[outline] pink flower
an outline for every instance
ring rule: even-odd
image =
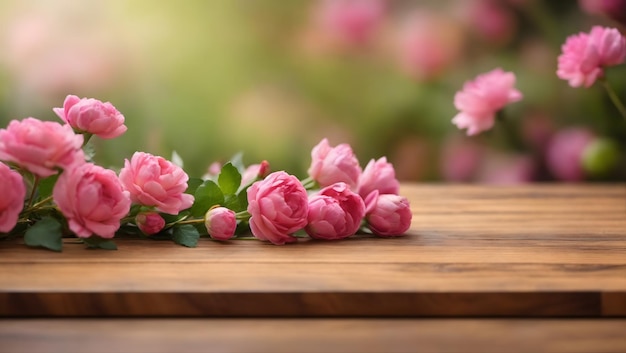
[[[248,166],[242,175],[241,185],[246,186],[251,183],[259,179],[263,179],[269,174],[270,170],[269,162],[264,160],[259,164],[255,164]]]
[[[336,39],[347,44],[357,45],[361,45],[369,41],[378,25],[381,21],[384,14],[384,2],[381,0],[324,0],[320,2],[317,14],[321,28]]]
[[[366,166],[359,178],[358,185],[358,192],[361,197],[365,199],[369,194],[375,190],[382,194],[398,194],[399,190],[399,181],[396,179],[395,170],[392,164],[387,162],[386,156],[376,160],[372,159]]]
[[[308,205],[308,196],[305,189],[297,178],[282,171],[270,174],[263,180],[254,183],[247,191],[248,205],[248,211],[251,216],[249,222],[251,230],[254,236],[261,240],[266,240],[278,245],[296,241],[295,237],[290,235],[305,227],[307,223]]]
[[[208,211],[205,216],[205,226],[209,235],[213,238],[219,240],[227,240],[233,237],[236,229],[237,224],[235,212],[225,207],[215,207]]]
[[[57,181],[53,190],[53,197],[60,210],[68,221],[70,230],[80,237],[86,238],[94,234],[104,238],[112,238],[120,226],[121,219],[127,215],[130,209],[129,193],[123,190],[115,172],[90,163],[85,163],[62,173]]]
[[[472,180],[484,159],[485,155],[485,149],[474,139],[464,136],[450,136],[444,143],[441,153],[441,159],[440,164],[441,174],[444,180],[452,182],[467,182]]]
[[[124,116],[109,102],[104,103],[95,99],[80,98],[74,95],[68,95],[65,100],[63,108],[53,108],[53,111],[65,122],[77,131],[93,134],[105,139],[109,139],[117,137],[123,134],[128,129],[124,124]]]
[[[124,189],[129,191],[131,199],[133,203],[155,207],[157,211],[170,214],[177,214],[182,210],[186,209],[192,206],[194,200],[194,196],[184,193],[188,186],[188,176],[183,169],[168,161],[161,157],[142,152],[135,152],[130,161],[126,160],[119,177]]]
[[[454,98],[454,103],[456,108],[461,111],[453,118],[452,122],[460,129],[468,128],[467,135],[474,135],[492,128],[495,122],[495,113],[510,103],[516,102],[522,99],[522,94],[514,87],[516,80],[515,75],[511,72],[504,72],[502,69],[498,68],[488,72],[477,76],[475,80],[466,82],[463,87],[462,91],[457,92]]]
[[[359,229],[365,213],[365,205],[363,199],[357,194],[351,191],[347,185],[341,182],[329,186],[323,189],[317,194],[310,197],[308,204],[308,224],[305,229],[308,234],[313,238],[318,239],[333,240],[345,238],[355,234]]]
[[[308,175],[318,183],[322,188],[338,182],[344,182],[354,189],[357,185],[358,179],[361,173],[361,167],[349,144],[341,144],[335,147],[330,146],[327,139],[323,139],[320,143],[313,148],[311,153],[312,161],[310,168],[308,170]]]
[[[388,194],[378,194],[378,192],[372,192],[365,201],[366,205],[366,219],[369,227],[374,234],[386,237],[403,235],[410,228],[411,224],[412,214],[408,200],[404,197],[398,195]]]
[[[579,0],[579,4],[582,10],[590,14],[599,14],[604,15],[622,24],[626,24],[626,0]]]
[[[135,218],[136,224],[143,234],[147,235],[152,235],[160,232],[165,226],[165,220],[158,212],[150,211],[148,212],[140,212]]]
[[[12,120],[6,129],[0,129],[0,160],[14,163],[41,177],[47,177],[57,173],[56,168],[67,168],[77,163],[84,163],[85,159],[82,149],[83,137],[75,134],[71,127],[54,122],[46,122],[33,118],[27,118],[21,121]]]
[[[504,4],[499,0],[475,0],[471,1],[463,1],[458,3],[467,6],[466,14],[469,27],[481,37],[493,44],[501,45],[510,42],[514,35],[518,26],[517,19],[512,11]]]
[[[528,155],[503,153],[493,151],[486,156],[476,178],[478,182],[491,184],[508,185],[522,184],[531,182],[535,178],[536,170],[535,163],[532,157]]]
[[[581,181],[585,179],[585,172],[582,164],[584,151],[596,138],[589,129],[573,127],[557,132],[550,141],[546,153],[546,163],[549,170],[554,177],[560,180],[573,182],[577,181]]]
[[[567,80],[572,87],[589,87],[594,84],[597,79],[603,77],[605,67],[617,65],[623,63],[626,57],[626,39],[617,29],[605,28],[598,26],[594,26],[590,33],[581,33],[568,37],[565,43],[562,47],[562,53],[558,58],[558,65],[557,76],[563,80]]]
[[[0,198],[0,233],[7,233],[13,229],[17,223],[19,215],[23,208],[26,191],[22,176],[17,172],[10,169],[7,165],[0,163],[0,193],[1,197]]]

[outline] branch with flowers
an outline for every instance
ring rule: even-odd
[[[0,129],[0,194],[0,239],[22,236],[26,245],[62,251],[63,237],[76,236],[90,248],[117,249],[112,239],[117,235],[133,235],[158,239],[167,239],[187,247],[195,247],[202,235],[218,241],[233,239],[257,239],[279,245],[296,242],[300,236],[323,240],[338,240],[361,234],[372,234],[383,237],[402,236],[410,228],[412,214],[407,199],[399,195],[399,185],[393,166],[384,158],[370,161],[363,170],[350,146],[344,143],[332,148],[325,138],[311,151],[312,162],[306,179],[302,180],[284,171],[271,172],[267,161],[245,167],[238,157],[200,178],[190,178],[183,168],[162,157],[143,152],[135,152],[118,173],[93,163],[89,140],[94,136],[105,139],[116,138],[126,131],[125,118],[111,103],[69,95],[61,108],[52,109],[65,124],[31,118],[11,121],[5,129]]]

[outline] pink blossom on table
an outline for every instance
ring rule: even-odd
[[[571,127],[560,131],[554,135],[549,144],[546,153],[546,165],[553,176],[557,179],[570,182],[583,181],[586,177],[582,162],[584,151],[596,138],[595,134],[587,128],[577,127]]]
[[[242,187],[247,185],[258,179],[263,179],[269,174],[270,170],[270,166],[268,161],[264,160],[261,163],[248,166],[242,175],[241,183]]]
[[[0,163],[0,195],[3,195],[0,198],[0,233],[7,233],[13,229],[17,223],[20,214],[23,209],[26,192],[24,181],[21,175],[17,172],[11,169],[3,163]]]
[[[368,42],[383,19],[385,6],[384,0],[321,0],[317,2],[318,6],[315,10],[315,15],[320,29],[335,40],[350,45],[362,45]]]
[[[597,14],[606,16],[622,24],[626,24],[626,0],[579,0],[579,4],[582,10],[590,14],[595,15]]]
[[[409,202],[405,197],[393,194],[379,194],[376,190],[369,195],[365,201],[366,207],[366,214],[365,218],[368,226],[374,234],[385,237],[402,236],[411,227],[412,214]]]
[[[159,233],[165,226],[165,221],[163,217],[157,212],[151,211],[141,212],[135,217],[135,223],[144,235],[151,235]]]
[[[365,205],[363,199],[357,194],[351,191],[347,184],[340,182],[324,188],[318,193],[309,197],[308,206],[307,226],[305,228],[306,232],[314,239],[335,240],[345,238],[355,234],[358,230],[365,215]]]
[[[499,68],[497,68],[489,72],[479,75],[475,79],[465,83],[462,90],[456,93],[454,100],[454,105],[460,112],[453,118],[452,122],[460,129],[467,129],[467,135],[474,135],[492,128],[495,122],[495,117],[496,113],[510,103],[519,101],[523,98],[522,93],[515,88],[516,78],[514,73],[510,72],[506,72]]]
[[[444,180],[452,182],[467,182],[472,180],[475,176],[481,164],[485,158],[485,148],[473,139],[465,136],[453,136],[446,139],[441,150],[440,163],[441,174]]]
[[[33,118],[27,118],[21,121],[15,120],[11,121],[6,129],[0,129],[0,160],[14,163],[40,177],[46,177],[57,174],[57,168],[66,169],[73,165],[85,162],[85,157],[82,150],[83,136],[75,134],[70,125],[62,125],[55,122],[43,121]]]
[[[626,39],[617,29],[598,26],[594,26],[589,33],[581,33],[568,37],[562,48],[562,52],[558,59],[558,63],[557,76],[563,80],[567,80],[570,86],[575,87],[583,86],[587,88],[594,84],[596,80],[604,76],[604,68],[617,65],[623,63],[626,57]]]
[[[220,240],[227,240],[233,237],[237,226],[236,215],[234,211],[224,207],[213,207],[205,215],[204,222],[208,233],[213,239]]]
[[[308,171],[308,175],[319,184],[320,187],[325,187],[338,182],[344,182],[353,188],[356,188],[361,171],[359,163],[350,145],[346,144],[340,144],[335,147],[331,147],[327,139],[323,139],[320,143],[313,148],[311,154],[312,162]]]
[[[70,230],[79,237],[87,238],[94,234],[103,238],[112,238],[120,226],[120,222],[129,212],[131,203],[128,192],[123,189],[115,172],[90,163],[84,163],[62,173],[56,183],[53,190],[53,199],[62,213],[68,221]]]
[[[369,194],[375,190],[382,194],[398,194],[399,190],[399,181],[396,179],[395,170],[392,164],[387,161],[386,157],[382,157],[377,160],[372,159],[365,167],[358,180],[358,194],[365,199]]]
[[[125,190],[129,191],[132,202],[138,204],[145,206],[154,207],[157,211],[174,215],[192,206],[194,200],[194,196],[184,193],[188,186],[187,182],[189,178],[183,169],[162,157],[143,152],[135,152],[130,161],[126,158],[124,166],[120,172],[119,178]]]
[[[297,240],[292,234],[306,226],[308,211],[308,196],[307,192],[299,180],[294,176],[283,171],[279,171],[270,174],[263,180],[255,182],[247,191],[248,206],[247,210],[251,216],[249,222],[252,233],[258,239],[272,242],[277,245],[293,242]]]
[[[123,134],[128,129],[124,124],[125,118],[110,102],[102,102],[96,99],[90,98],[80,98],[74,95],[68,95],[65,100],[62,108],[53,108],[53,110],[63,121],[67,123],[78,132],[94,134],[104,139],[109,139],[117,137]]]

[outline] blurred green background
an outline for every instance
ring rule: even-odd
[[[97,140],[97,160],[106,166],[121,166],[137,149],[169,158],[174,150],[185,160],[185,168],[192,176],[201,176],[212,161],[224,161],[241,151],[247,164],[267,159],[274,170],[284,169],[303,177],[310,162],[310,149],[326,136],[332,144],[350,143],[362,164],[384,155],[395,165],[400,180],[440,180],[486,182],[515,182],[556,180],[543,158],[551,136],[562,128],[580,126],[619,142],[623,156],[624,124],[599,87],[573,89],[555,76],[557,56],[566,37],[597,25],[620,26],[609,14],[591,12],[576,1],[507,0],[369,1],[331,1],[277,0],[83,1],[7,0],[0,2],[0,123],[29,116],[56,121],[52,107],[61,106],[67,93],[111,102],[125,115],[128,133],[114,140]],[[507,107],[509,128],[519,134],[523,145],[513,145],[500,128],[470,139],[449,122],[456,113],[452,99],[465,81],[496,67],[515,72],[525,100]],[[608,77],[623,97],[626,86],[624,65],[609,69]],[[586,179],[615,180],[624,177],[619,167],[608,174]]]

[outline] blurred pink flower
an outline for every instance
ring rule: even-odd
[[[183,169],[159,156],[154,156],[144,152],[135,152],[130,161],[126,158],[124,166],[121,170],[119,177],[124,189],[129,191],[131,199],[134,203],[156,208],[156,210],[165,213],[176,215],[182,210],[186,209],[192,206],[194,200],[194,196],[184,193],[188,186],[188,176]]]
[[[579,0],[579,4],[582,10],[590,14],[598,14],[606,16],[622,24],[626,24],[626,0]]]
[[[515,74],[511,72],[504,72],[502,69],[498,68],[488,72],[477,76],[475,80],[466,82],[463,87],[462,91],[457,92],[454,98],[454,103],[456,108],[461,111],[454,117],[452,121],[458,128],[463,129],[467,128],[467,135],[474,135],[492,128],[495,122],[495,115],[500,109],[504,108],[507,104],[521,100],[523,96],[518,90],[514,88],[516,80]]]
[[[337,41],[350,45],[363,45],[369,41],[382,20],[384,15],[385,4],[385,0],[320,0],[315,14],[321,30],[322,30]]]
[[[514,14],[510,9],[503,5],[501,1],[493,0],[472,0],[470,1],[462,1],[462,6],[466,6],[465,14],[469,27],[488,42],[498,45],[506,44],[511,41],[518,27],[517,19]]]
[[[263,179],[270,173],[270,169],[269,162],[264,160],[259,164],[253,164],[248,166],[242,175],[241,185],[244,186],[248,185],[258,179]]]
[[[374,234],[385,237],[402,236],[411,227],[412,213],[408,200],[402,196],[391,194],[379,194],[376,190],[369,195],[365,201],[366,205],[366,216],[367,224]]]
[[[363,199],[357,194],[351,191],[347,184],[341,182],[329,186],[321,190],[319,193],[309,197],[308,206],[308,213],[306,231],[311,237],[316,239],[333,240],[342,239],[355,234],[359,229],[365,213],[365,205]]]
[[[485,156],[483,163],[477,173],[477,181],[483,183],[505,185],[512,185],[532,182],[534,180],[536,169],[534,160],[530,156],[524,155],[508,154],[496,152],[492,152]]]
[[[396,178],[395,174],[395,170],[392,164],[387,161],[386,157],[383,157],[377,160],[372,159],[367,165],[360,176],[358,182],[358,193],[362,198],[366,198],[369,194],[375,190],[377,190],[382,194],[398,194],[399,190],[399,182]]]
[[[582,162],[584,150],[596,139],[595,134],[586,128],[571,127],[560,131],[554,135],[549,144],[546,154],[546,163],[549,170],[554,177],[560,180],[569,181],[581,181],[585,179],[585,174]]]
[[[70,230],[79,237],[87,238],[94,234],[104,238],[112,238],[120,226],[120,222],[129,212],[131,203],[128,192],[124,191],[115,172],[90,163],[84,163],[62,173],[56,183],[53,190],[53,198],[60,210],[68,221]]]
[[[441,150],[441,159],[440,161],[441,173],[444,180],[454,182],[468,182],[472,180],[484,159],[485,149],[473,139],[463,136],[454,136],[446,139]]]
[[[63,121],[67,123],[78,132],[85,132],[99,136],[100,138],[109,139],[117,137],[123,134],[128,129],[124,124],[124,116],[109,102],[104,103],[95,99],[80,98],[74,95],[68,95],[64,102],[63,108],[53,108],[53,110]]]
[[[83,143],[83,136],[75,134],[70,125],[62,125],[56,122],[43,121],[33,118],[27,118],[21,121],[15,120],[11,121],[6,129],[0,129],[0,160],[14,163],[40,177],[46,177],[57,174],[57,168],[65,169],[73,165],[85,162],[84,154],[81,148]]]
[[[26,190],[23,178],[18,172],[11,170],[8,166],[3,163],[0,163],[0,180],[3,180],[0,184],[0,195],[3,195],[0,199],[0,233],[9,233],[15,226],[19,218],[19,215],[23,209],[26,194]]]
[[[278,246],[298,240],[291,235],[306,226],[308,210],[308,196],[307,192],[299,180],[294,176],[283,171],[279,171],[270,174],[263,180],[255,182],[247,191],[248,207],[247,209],[251,216],[249,222],[252,233],[257,239],[269,241]]]
[[[605,67],[617,65],[623,63],[626,57],[626,39],[617,29],[594,26],[589,33],[581,33],[568,37],[565,43],[562,47],[562,53],[558,58],[558,65],[557,76],[563,80],[567,80],[572,87],[589,87],[594,84],[597,79],[603,77]]]
[[[205,215],[204,223],[208,233],[213,239],[220,240],[228,240],[234,236],[237,225],[235,212],[225,207],[213,207]]]
[[[140,212],[135,218],[135,222],[139,229],[146,235],[152,235],[160,232],[165,226],[165,221],[163,217],[157,212],[151,211],[146,212]]]
[[[324,139],[313,148],[311,154],[312,158],[312,162],[308,171],[308,175],[318,183],[320,187],[325,187],[338,182],[344,182],[353,188],[356,188],[359,177],[361,173],[361,168],[357,159],[350,145],[346,144],[341,144],[334,147],[330,146],[327,139]]]

